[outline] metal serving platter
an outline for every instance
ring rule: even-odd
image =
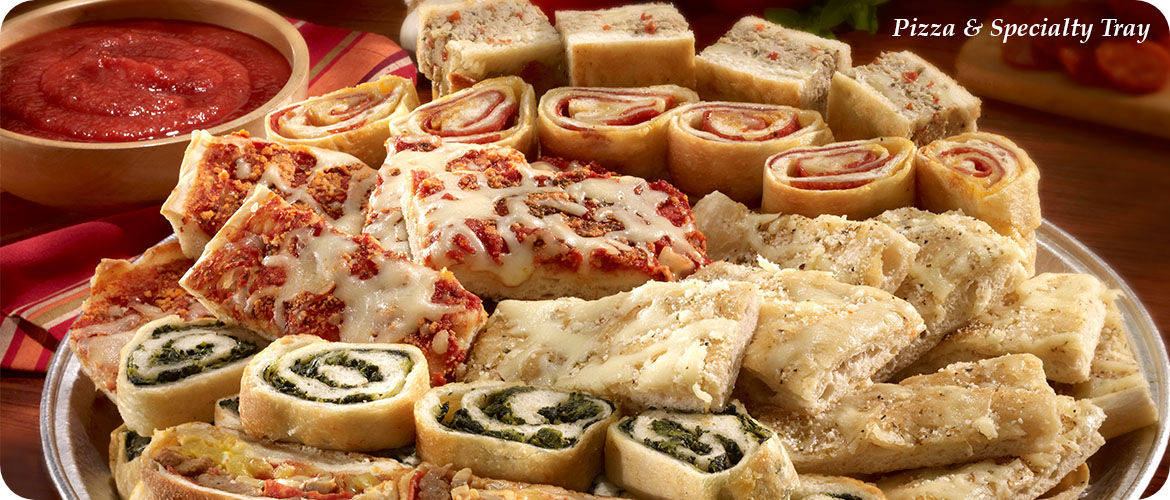
[[[1150,316],[1129,287],[1098,257],[1066,233],[1047,221],[1038,230],[1038,272],[1076,272],[1093,274],[1110,286],[1123,291],[1119,305],[1131,338],[1131,342],[1151,389],[1159,417],[1159,424],[1112,439],[1089,460],[1092,482],[1081,499],[1106,500],[1138,500],[1152,478],[1170,439],[1167,416],[1170,412],[1170,360],[1165,346]],[[68,348],[61,346],[54,356],[48,372],[40,409],[43,453],[55,486],[62,498],[69,500],[118,500],[108,465],[107,452],[110,432],[121,423],[116,406],[97,391],[91,381],[81,373],[79,363]]]

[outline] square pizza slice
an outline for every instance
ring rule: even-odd
[[[433,382],[451,381],[456,368],[462,365],[474,336],[486,317],[481,300],[464,289],[450,272],[437,271],[412,263],[400,254],[386,250],[368,235],[352,236],[337,230],[316,212],[289,203],[260,185],[208,244],[206,250],[180,283],[218,316],[273,338],[292,334],[311,334],[330,340],[350,342],[411,343],[426,352]]]
[[[177,241],[169,241],[150,248],[138,260],[103,259],[96,269],[91,282],[90,295],[81,306],[81,314],[69,329],[68,345],[95,386],[113,399],[117,377],[119,353],[138,328],[151,321],[170,315],[178,315],[186,320],[210,317],[211,313],[191,295],[179,286],[178,280],[195,262],[184,256]]]
[[[185,255],[193,259],[197,258],[205,245],[241,205],[254,186],[263,185],[293,203],[311,208],[320,214],[334,226],[348,234],[358,234],[362,229],[368,199],[377,179],[377,172],[353,156],[326,149],[300,145],[288,146],[269,141],[252,138],[245,132],[216,137],[204,131],[195,131],[182,161],[179,181],[162,208],[162,214],[171,222]]]
[[[697,228],[686,196],[664,181],[651,182],[635,177],[613,175],[593,165],[546,160],[530,166],[521,154],[510,148],[477,148],[453,155],[440,150],[424,153],[444,164],[411,170],[408,191],[402,198],[402,211],[413,259],[434,269],[449,268],[469,290],[487,298],[539,299],[569,296],[596,298],[631,289],[650,280],[671,281],[684,277],[707,262],[704,238]]]

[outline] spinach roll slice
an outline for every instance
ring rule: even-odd
[[[429,387],[428,365],[422,352],[416,347],[404,344],[363,344],[331,342],[312,335],[294,335],[281,338],[257,355],[244,370],[240,391],[239,410],[242,427],[249,435],[276,440],[290,440],[317,447],[346,451],[369,451],[400,447],[411,442],[414,437],[412,410],[414,403]]]
[[[701,102],[681,107],[670,121],[668,129],[668,165],[671,182],[689,195],[698,196],[718,191],[737,201],[753,206],[758,204],[762,194],[764,163],[770,156],[797,147],[824,145],[833,141],[833,136],[819,113],[787,106],[730,102]]]
[[[881,137],[874,139],[789,149],[767,159],[764,168],[762,211],[768,213],[798,214],[810,217],[826,214],[846,216],[852,219],[863,219],[875,216],[886,210],[914,205],[915,196],[915,178],[913,172],[913,160],[916,149],[911,141],[899,137]]]
[[[123,498],[130,498],[141,480],[141,455],[143,450],[151,441],[150,435],[143,436],[121,425],[110,434],[109,457],[109,466],[113,476],[118,494]]]
[[[416,447],[422,460],[437,464],[453,464],[458,468],[470,468],[477,474],[514,481],[549,484],[576,490],[586,490],[600,471],[606,428],[617,419],[616,406],[607,400],[580,392],[561,391],[505,382],[451,383],[431,390],[416,403],[414,413],[417,436]]]
[[[239,391],[240,377],[248,360],[265,345],[266,341],[251,331],[211,319],[184,321],[179,316],[168,316],[143,325],[121,351],[117,383],[118,409],[127,427],[141,435],[149,435],[155,430],[193,421],[212,422],[214,415],[214,404],[219,399]]]
[[[387,153],[384,143],[390,135],[389,126],[390,121],[409,112],[420,104],[416,90],[410,81],[398,76],[384,75],[378,79],[304,100],[269,113],[264,121],[268,140],[287,145],[314,146],[350,154],[368,165],[376,167],[382,163]]]
[[[749,416],[739,403],[733,401],[723,413],[705,414],[653,409],[635,416],[628,416],[608,429],[606,444],[606,477],[639,499],[713,499],[734,498],[742,500],[767,499],[788,499],[798,483],[798,477],[783,447],[775,434]]]
[[[215,426],[238,430],[243,430],[239,414],[239,395],[236,394],[228,397],[222,398],[216,402],[214,409],[214,417],[213,422]]]

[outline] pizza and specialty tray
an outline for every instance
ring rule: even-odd
[[[1170,440],[1170,384],[1170,358],[1165,345],[1150,315],[1132,291],[1109,266],[1082,244],[1046,220],[1037,231],[1038,248],[1036,272],[1088,273],[1096,276],[1108,286],[1123,291],[1118,302],[1137,359],[1148,382],[1158,414],[1159,423],[1109,440],[1088,462],[1091,470],[1091,483],[1081,498],[1085,500],[1138,500],[1151,481]],[[118,500],[108,464],[107,451],[110,432],[121,423],[116,406],[97,391],[91,381],[81,373],[79,362],[69,349],[63,346],[54,355],[48,371],[40,406],[42,448],[45,460],[57,493],[65,500]]]

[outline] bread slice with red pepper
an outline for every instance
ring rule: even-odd
[[[429,3],[420,7],[417,52],[419,71],[431,80],[433,95],[437,97],[461,90],[487,78],[511,75],[521,76],[535,87],[538,95],[549,89],[564,84],[563,46],[560,35],[542,11],[526,0],[499,0],[473,1],[439,4]]]
[[[694,36],[685,18],[673,5],[656,3],[633,5],[594,11],[557,11],[556,26],[564,38],[569,79],[572,86],[598,87],[639,87],[666,84],[694,87]]]
[[[849,45],[778,25],[758,17],[750,16],[741,19],[716,43],[703,50],[696,58],[696,89],[705,101],[731,101],[764,103],[791,106],[824,112],[831,80],[838,71],[848,70],[851,65],[851,50]]]
[[[981,115],[981,101],[937,68],[919,56],[907,51],[882,53],[872,63],[852,68],[851,76],[843,73],[834,74],[829,94],[826,120],[838,141],[867,139],[884,136],[896,136],[905,137],[922,146],[935,140],[976,131],[976,119]]]

